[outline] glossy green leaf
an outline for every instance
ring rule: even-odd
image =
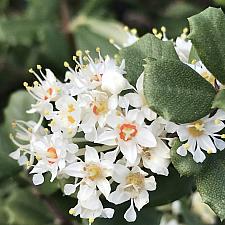
[[[221,83],[225,83],[225,41],[224,43],[225,37],[225,16],[222,10],[220,9],[210,7],[202,12],[189,18],[190,28],[190,33],[188,37],[192,42],[197,51],[200,58],[204,64],[209,70]]]
[[[164,42],[155,37],[155,36],[151,34],[147,34],[142,37],[136,42],[132,45],[128,47],[121,49],[119,53],[121,57],[121,58],[125,59],[126,69],[127,73],[126,77],[129,81],[131,84],[135,85],[138,78],[140,76],[144,69],[143,65],[145,64],[144,59],[145,59],[149,57],[155,59],[165,59],[167,58],[176,60],[178,57],[173,46],[173,43],[169,41]]]
[[[216,93],[212,85],[202,78],[198,73],[193,70],[188,66],[177,60],[175,61],[162,59],[160,60],[147,62],[144,73],[144,93],[148,104],[151,109],[156,112],[161,116],[168,120],[178,123],[186,123],[190,122],[195,121],[205,116],[211,111],[212,103]]]
[[[225,89],[223,89],[219,91],[216,96],[213,102],[213,108],[217,108],[225,110]]]
[[[177,154],[177,150],[182,144],[177,138],[173,143],[173,144],[172,148],[170,152],[171,158],[172,163],[181,176],[191,176],[197,174],[201,170],[202,166],[202,164],[201,163],[197,163],[193,160],[193,156],[189,153],[184,157]]]

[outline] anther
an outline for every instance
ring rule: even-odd
[[[82,51],[81,50],[77,50],[76,52],[76,56],[81,57],[82,55]]]
[[[163,26],[162,25],[161,30],[164,34],[166,32],[166,28],[167,27]]]
[[[74,207],[73,209],[72,207],[69,211],[69,214],[72,215],[75,213]]]
[[[68,68],[69,66],[69,64],[66,60],[64,63],[64,67]]]
[[[38,70],[41,70],[42,68],[42,66],[38,64],[37,67]]]

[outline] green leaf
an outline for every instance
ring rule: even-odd
[[[213,102],[213,108],[217,108],[225,110],[225,89],[223,89],[219,91],[216,96]]]
[[[177,154],[177,149],[183,144],[178,140],[180,139],[176,139],[173,143],[173,144],[171,151],[170,150],[171,158],[172,163],[181,176],[188,176],[188,177],[196,174],[199,173],[202,168],[202,164],[201,163],[197,163],[193,160],[193,156],[189,153],[184,157]]]
[[[15,151],[15,146],[14,148],[8,137],[8,135],[3,134],[3,130],[4,129],[0,128],[0,167],[0,181],[4,180],[2,179],[7,179],[18,173],[21,169],[18,165],[16,161],[10,158],[8,155],[9,152]]]
[[[4,126],[7,131],[8,128],[8,132],[11,132],[12,131],[11,124],[14,120],[23,120],[27,121],[32,120],[37,121],[37,115],[35,114],[27,114],[26,111],[30,109],[32,104],[35,102],[33,98],[25,91],[21,90],[14,92],[10,97],[8,104],[4,111]]]
[[[144,225],[148,224],[155,225],[159,225],[161,219],[162,213],[158,211],[153,208],[147,207],[145,206],[144,208],[139,211],[141,212],[137,212],[137,218],[135,222],[132,222],[132,225]],[[104,224],[111,225],[126,225],[131,224],[124,219],[124,214],[129,207],[130,205],[130,201],[129,203],[125,203],[121,205],[117,205],[115,209],[115,213],[112,219],[108,219],[100,218],[96,219],[95,223],[93,224],[100,225],[106,225]]]
[[[175,167],[179,172],[182,175],[188,176],[193,175],[198,190],[204,202],[209,205],[212,210],[219,216],[221,220],[225,219],[225,210],[224,206],[225,198],[225,191],[224,187],[225,179],[225,160],[224,162],[225,154],[225,149],[224,151],[209,155],[203,163],[199,164],[195,163],[192,158],[189,154],[185,157],[177,156],[175,152],[180,145],[180,141],[176,140],[173,147],[171,151],[171,156],[172,162]]]
[[[185,195],[187,195],[191,193],[192,192],[193,182],[192,178],[182,177],[181,178],[178,172],[171,166],[169,169],[169,176],[156,176],[157,189],[154,192],[150,192],[150,206],[157,206],[167,204],[179,199]]]
[[[92,57],[93,55],[96,56],[97,56],[96,51],[95,53],[96,47],[100,47],[102,55],[107,55],[114,56],[117,52],[116,48],[112,45],[110,44],[108,39],[104,37],[99,34],[94,32],[86,25],[85,26],[81,26],[75,30],[75,42],[77,46],[78,49],[85,50],[89,50]]]
[[[132,85],[135,85],[138,78],[140,76],[144,69],[143,65],[145,64],[144,59],[148,58],[148,57],[156,59],[161,59],[168,58],[176,60],[178,57],[173,46],[173,43],[169,41],[162,41],[155,37],[155,36],[151,34],[147,34],[142,37],[136,42],[132,45],[128,47],[121,49],[119,53],[121,57],[121,58],[125,59],[127,75],[126,77]]]
[[[212,85],[201,77],[198,73],[193,70],[188,66],[179,61],[175,61],[162,59],[155,61],[147,62],[144,73],[144,93],[148,104],[151,109],[156,112],[161,116],[168,120],[172,121],[176,123],[186,123],[190,122],[195,121],[205,116],[210,112],[213,100],[215,96],[216,92]]]
[[[37,187],[37,188],[40,192],[41,193],[47,196],[51,195],[60,189],[59,188],[58,182],[59,181],[55,180],[52,182],[50,182],[51,176],[50,174],[46,174],[45,177],[45,181],[42,185],[38,186]]]
[[[41,201],[30,192],[29,189],[18,189],[13,192],[6,201],[4,206],[6,211],[9,216],[9,224],[26,225],[35,225],[46,224],[51,223],[53,219],[50,212],[49,211],[42,201]]]
[[[225,41],[224,43],[225,37],[225,17],[223,11],[220,9],[210,7],[198,14],[189,18],[190,28],[190,33],[188,37],[192,42],[197,51],[200,58],[204,64],[209,70],[221,83],[225,83]]]
[[[204,163],[204,167],[196,177],[196,183],[198,192],[199,191],[202,198],[205,203],[209,205],[212,210],[219,216],[221,220],[225,220],[225,209],[224,205],[225,199],[225,190],[224,186],[225,182],[225,151],[222,151],[210,156]]]
[[[20,45],[29,46],[33,43],[36,38],[37,30],[41,28],[40,27],[41,25],[39,21],[31,20],[26,19],[26,18],[16,16],[8,19],[4,18],[0,18],[0,42],[6,43],[12,46]]]

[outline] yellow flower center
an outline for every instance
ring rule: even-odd
[[[142,151],[142,156],[147,159],[151,159],[151,148],[145,147],[147,148],[143,148]]]
[[[73,104],[69,104],[68,107],[68,112],[70,112],[70,113],[75,111],[74,105]]]
[[[103,172],[101,167],[96,164],[89,164],[84,167],[84,171],[88,174],[88,178],[93,181],[99,179],[103,177]]]
[[[145,185],[144,180],[144,175],[143,175],[139,172],[132,173],[132,171],[126,178],[126,184],[128,185],[125,190],[129,192],[137,192],[139,190],[143,189]]]
[[[200,121],[197,121],[193,123],[192,124],[188,129],[188,133],[189,132],[191,136],[196,137],[197,137],[201,136],[204,132],[204,126],[203,122],[199,120]]]
[[[69,115],[68,114],[67,118],[70,123],[73,124],[76,122],[73,116]]]

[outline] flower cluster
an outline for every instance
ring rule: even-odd
[[[44,182],[44,173],[51,172],[51,182],[55,179],[62,179],[69,180],[64,187],[65,195],[77,194],[77,205],[70,210],[70,214],[88,219],[91,224],[96,217],[112,218],[115,211],[111,208],[104,208],[102,201],[106,200],[117,205],[130,200],[130,205],[123,217],[130,222],[136,219],[135,207],[138,211],[149,202],[149,191],[153,191],[157,188],[154,174],[169,176],[168,168],[170,161],[169,133],[177,133],[183,144],[178,150],[178,154],[185,156],[188,151],[193,154],[195,162],[202,162],[205,156],[202,150],[215,154],[217,148],[221,150],[225,148],[224,134],[216,134],[224,128],[225,112],[217,111],[213,116],[209,116],[191,124],[175,124],[166,121],[161,118],[147,106],[143,91],[143,78],[144,74],[140,74],[135,87],[130,84],[126,78],[126,69],[124,59],[119,65],[115,59],[108,56],[102,57],[99,47],[96,50],[98,57],[93,59],[88,51],[82,52],[78,50],[73,58],[76,64],[75,68],[71,67],[68,62],[63,63],[67,70],[64,83],[57,79],[51,70],[47,69],[43,71],[41,65],[37,66],[38,73],[33,70],[29,70],[37,79],[31,87],[25,82],[24,87],[36,101],[26,113],[40,113],[40,118],[38,122],[28,121],[17,121],[13,122],[17,134],[10,137],[19,148],[9,155],[18,161],[20,165],[26,165],[33,176],[33,183],[38,186]],[[174,43],[177,52],[183,62],[187,63],[186,58],[190,51],[191,44],[181,37]],[[208,73],[206,69],[199,63],[189,65],[199,71],[200,66],[203,74]],[[156,36],[166,41],[165,28],[161,28],[164,35],[160,35],[154,30]],[[131,43],[138,39],[134,33],[127,36]]]

